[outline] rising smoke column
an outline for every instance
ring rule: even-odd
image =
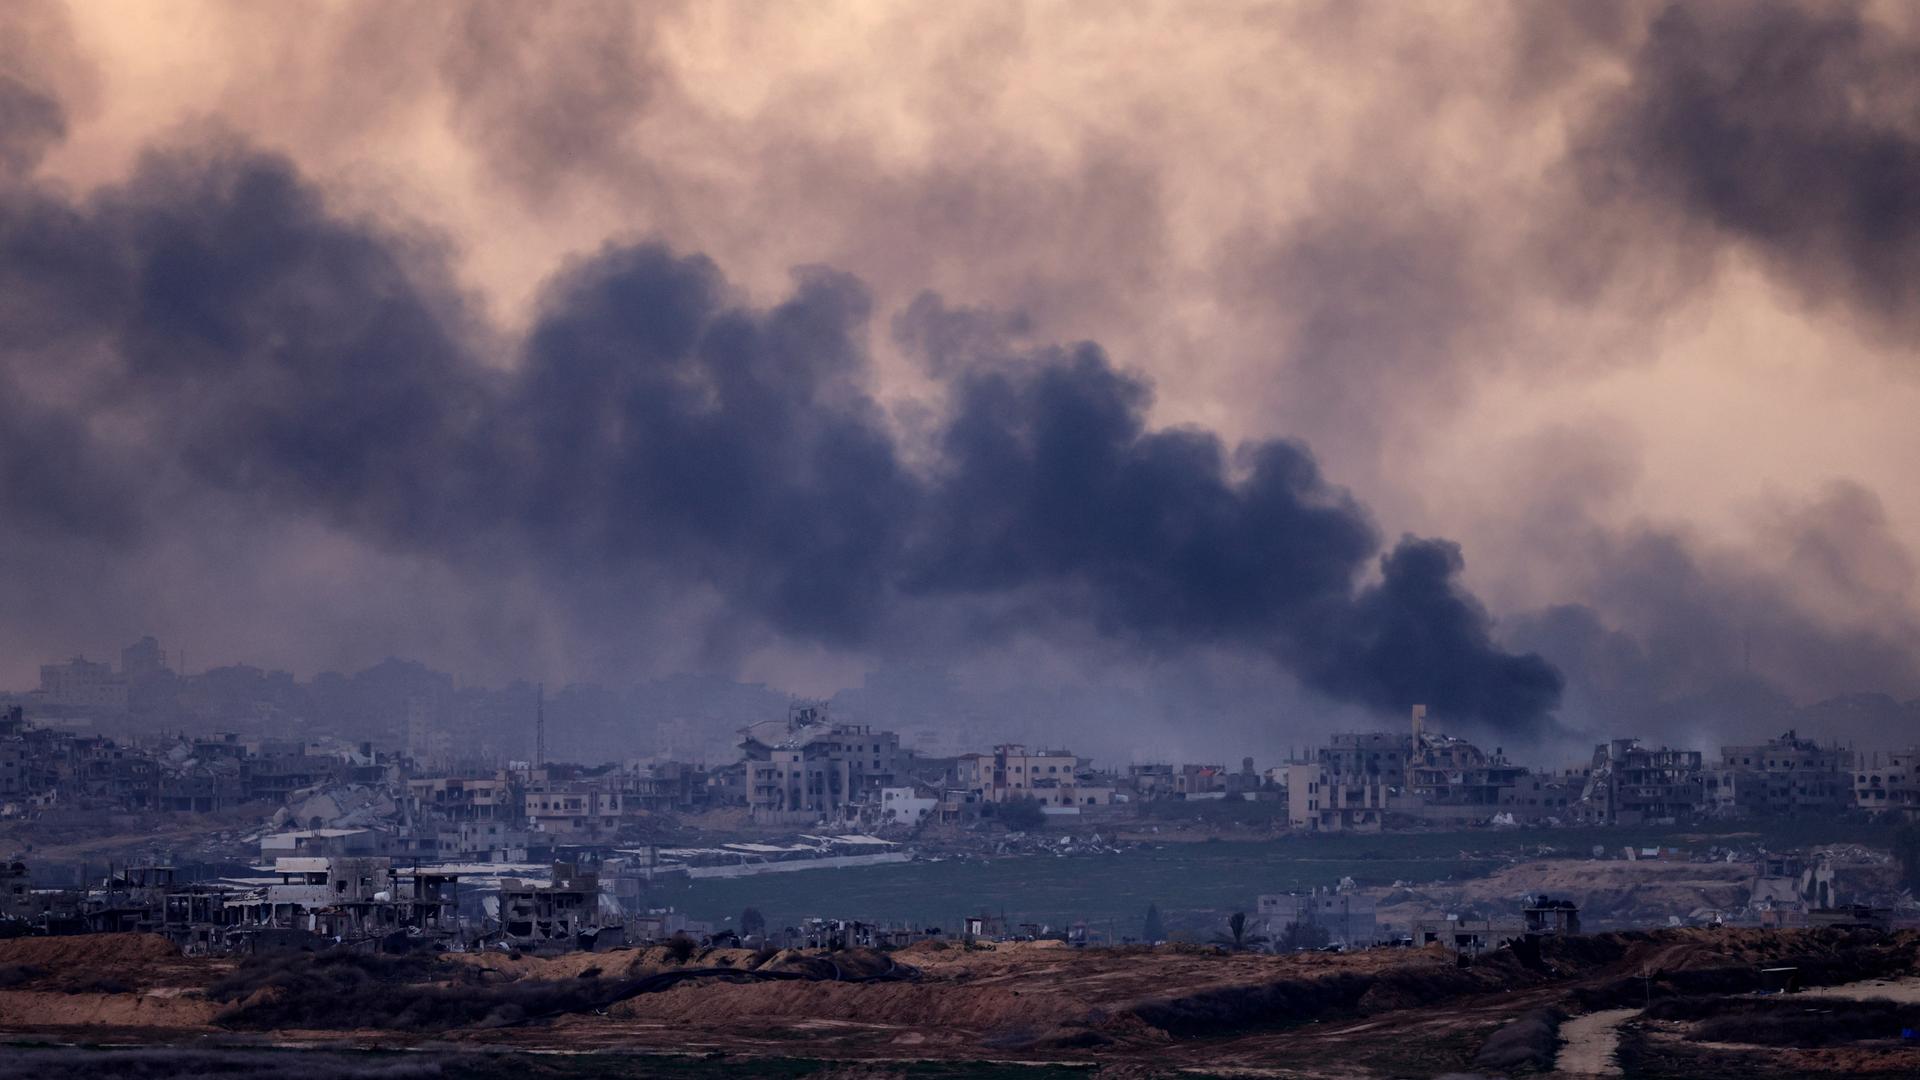
[[[531,568],[590,630],[612,634],[633,614],[619,602],[663,581],[696,585],[715,599],[711,617],[838,649],[883,649],[910,607],[995,604],[1086,626],[1127,645],[1163,653],[1203,645],[1258,650],[1327,695],[1383,710],[1424,702],[1446,717],[1525,731],[1553,710],[1561,680],[1545,661],[1499,650],[1488,614],[1460,585],[1461,555],[1451,543],[1407,537],[1387,552],[1363,507],[1324,478],[1304,445],[1276,440],[1230,450],[1210,431],[1148,427],[1152,390],[1090,343],[947,368],[927,460],[909,455],[868,388],[869,293],[857,279],[823,267],[797,270],[791,296],[765,310],[744,305],[711,261],[649,244],[611,246],[577,261],[548,283],[536,321],[507,364],[487,363],[485,323],[465,305],[431,245],[334,213],[287,161],[217,139],[151,154],[130,181],[76,202],[23,182],[7,190],[0,214],[0,282],[31,302],[6,308],[8,403],[0,414],[0,444],[28,446],[32,470],[5,472],[4,506],[56,532],[108,537],[130,559],[159,531],[195,528],[194,508],[241,506],[265,519],[310,518],[364,542],[456,569],[480,589],[501,566]],[[963,621],[980,643],[1009,626]]]

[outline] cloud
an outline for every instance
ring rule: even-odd
[[[564,194],[579,177],[615,184],[629,182],[645,168],[633,131],[653,96],[660,77],[651,48],[652,31],[633,4],[597,1],[552,7],[488,0],[462,6],[443,43],[437,70],[448,98],[451,126],[474,148],[488,172],[537,204]],[[656,10],[647,19],[659,19],[666,12]]]
[[[1910,345],[1920,324],[1920,162],[1920,51],[1908,35],[1873,18],[1863,4],[1672,4],[1653,18],[1642,42],[1626,56],[1630,80],[1624,91],[1600,103],[1571,150],[1585,197],[1602,211],[1644,215],[1641,239],[1651,243],[1710,243],[1719,240],[1756,254],[1772,274],[1814,308],[1839,308],[1861,319],[1871,334]]]
[[[1256,649],[1308,684],[1379,710],[1447,692],[1464,712],[1523,716],[1551,699],[1549,675],[1496,645],[1535,631],[1586,702],[1599,672],[1642,688],[1609,700],[1681,700],[1741,675],[1749,636],[1772,691],[1801,697],[1845,678],[1896,689],[1915,596],[1904,578],[1915,500],[1899,471],[1901,388],[1821,378],[1910,351],[1910,27],[1887,7],[1635,3],[1490,7],[1478,18],[1320,6],[1080,15],[1018,6],[907,17],[850,7],[821,35],[817,15],[725,7],[334,7],[317,14],[220,7],[191,43],[113,44],[159,28],[74,11],[116,74],[107,122],[91,126],[75,49],[50,30],[0,61],[26,91],[0,101],[0,160],[11,161],[0,316],[9,331],[0,440],[32,452],[5,479],[35,551],[10,563],[84,581],[110,550],[140,552],[77,621],[121,603],[154,612],[152,550],[184,581],[223,561],[332,629],[385,602],[380,640],[397,648],[449,621],[617,673],[623,664],[730,663],[771,650],[821,659],[992,648],[1042,633],[1084,655]],[[1638,446],[1634,469],[1506,484],[1499,458],[1562,459],[1514,433],[1610,411],[1607,437]],[[121,177],[102,140],[127,148],[204,109],[252,140],[180,144]],[[1783,505],[1754,531],[1711,515],[1768,485],[1803,493],[1837,475],[1858,482],[1821,511]],[[444,662],[497,669],[521,648],[448,645]],[[1854,453],[1827,432],[1862,415],[1876,445]],[[1753,423],[1709,416],[1729,382],[1744,395]],[[198,558],[188,532],[232,531]],[[253,535],[300,553],[246,550]]]
[[[13,492],[77,535],[109,531],[89,509],[111,504],[114,531],[164,535],[209,506],[242,507],[266,520],[314,521],[368,546],[453,567],[481,590],[503,566],[529,567],[589,635],[620,634],[621,602],[691,585],[713,600],[710,620],[834,649],[882,650],[910,611],[1009,605],[1047,622],[1080,623],[1129,646],[1162,653],[1223,644],[1267,654],[1316,690],[1382,710],[1422,701],[1459,720],[1526,729],[1553,709],[1559,677],[1537,658],[1505,655],[1492,643],[1488,613],[1461,587],[1456,546],[1408,538],[1380,561],[1378,583],[1363,581],[1381,544],[1368,514],[1297,443],[1269,439],[1230,452],[1212,432],[1149,426],[1150,387],[1088,343],[975,362],[949,354],[927,462],[913,465],[869,390],[871,295],[858,279],[823,267],[796,270],[790,296],[764,309],[745,304],[711,261],[648,243],[606,246],[555,275],[511,364],[492,366],[473,343],[491,340],[425,248],[394,227],[342,217],[286,160],[217,138],[150,155],[131,180],[76,205],[32,191],[11,202],[0,244],[0,276],[23,280],[47,263],[84,265],[85,273],[40,278],[45,342],[8,362],[22,386],[79,373],[77,393],[35,399],[50,415],[43,482],[77,502]],[[967,634],[993,641],[992,621],[956,620]],[[915,316],[930,325],[952,324],[929,299]],[[93,446],[113,468],[89,465]]]

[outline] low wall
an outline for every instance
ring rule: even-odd
[[[836,869],[907,862],[914,858],[910,852],[890,851],[880,853],[769,861],[757,861],[716,866],[688,866],[685,872],[689,878],[734,878],[772,873],[820,869]]]

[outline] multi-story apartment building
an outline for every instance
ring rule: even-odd
[[[408,809],[415,816],[433,814],[452,822],[512,822],[521,818],[521,795],[518,780],[507,773],[503,772],[493,777],[475,778],[452,777],[408,780]]]
[[[1345,776],[1364,777],[1392,788],[1406,787],[1406,771],[1410,754],[1411,736],[1405,733],[1365,732],[1336,734],[1331,737],[1329,745],[1316,750],[1315,759],[1331,772]]]
[[[1828,814],[1843,811],[1853,802],[1854,776],[1850,752],[1836,746],[1822,746],[1791,731],[1760,745],[1722,747],[1720,767],[1712,779],[1716,803],[1724,808],[1774,814]]]
[[[1700,751],[1648,747],[1635,738],[1621,738],[1596,746],[1574,816],[1583,822],[1599,824],[1624,824],[1683,819],[1704,811],[1707,793],[1703,755]]]
[[[123,649],[121,655],[121,676],[129,684],[167,673],[168,669],[166,652],[161,648],[157,639],[150,635]]]
[[[1572,796],[1563,780],[1533,775],[1527,768],[1507,760],[1498,748],[1491,756],[1464,739],[1425,731],[1425,708],[1415,707],[1409,733],[1350,733],[1337,735],[1308,762],[1289,765],[1285,771],[1289,817],[1295,827],[1322,830],[1373,830],[1382,827],[1389,813],[1430,820],[1459,821],[1488,820],[1502,814],[1531,819],[1565,813]]]
[[[0,802],[10,802],[24,798],[35,790],[32,780],[33,766],[28,747],[24,740],[0,741]]]
[[[756,816],[784,815],[840,817],[851,807],[879,801],[881,789],[898,786],[903,764],[897,733],[875,730],[868,725],[831,722],[822,706],[802,704],[789,715],[787,737],[769,744],[749,735],[741,744],[746,766],[748,806]]]
[[[969,801],[994,802],[1031,798],[1049,807],[1078,807],[1108,805],[1112,801],[1114,790],[1111,781],[1083,774],[1077,756],[1066,750],[1029,750],[1022,744],[1001,744],[990,754],[964,754],[957,758],[954,769],[956,787],[969,793]],[[1158,776],[1178,781],[1181,774],[1170,770]]]
[[[1374,832],[1383,829],[1387,812],[1401,801],[1397,792],[1375,776],[1334,772],[1321,762],[1294,763],[1286,767],[1286,785],[1290,823],[1294,828],[1316,831],[1345,831]]]
[[[1128,767],[1128,784],[1138,797],[1149,799],[1169,794],[1174,790],[1176,770],[1173,765],[1165,763],[1148,763],[1144,764],[1133,764]]]
[[[1908,817],[1920,815],[1920,747],[1898,751],[1862,753],[1856,762],[1853,791],[1854,807],[1874,813],[1889,812]]]
[[[40,692],[48,704],[57,706],[124,711],[128,703],[128,690],[126,681],[115,673],[110,663],[90,661],[81,656],[66,662],[42,665],[40,669]]]
[[[686,810],[706,805],[712,796],[712,773],[703,765],[670,760],[631,768],[621,774],[621,784],[629,810],[664,811]]]
[[[1509,761],[1497,747],[1491,756],[1472,743],[1449,735],[1420,733],[1415,735],[1415,750],[1407,762],[1407,812],[1429,819],[1476,820],[1523,810],[1525,805],[1515,801],[1515,792],[1530,776],[1528,768]]]
[[[1021,744],[1003,744],[995,747],[990,755],[963,755],[963,784],[978,789],[986,801],[999,802],[1032,796],[1036,787],[1045,781],[1057,785],[1064,781],[1071,784],[1078,766],[1078,757],[1065,750],[1029,750]],[[975,771],[971,776],[964,774],[969,766]]]
[[[610,838],[618,831],[623,815],[623,796],[610,785],[591,780],[549,781],[541,776],[530,781],[523,797],[524,817],[530,831],[574,839]]]

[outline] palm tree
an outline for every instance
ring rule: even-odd
[[[1217,935],[1214,942],[1228,946],[1235,951],[1242,951],[1250,946],[1265,943],[1268,939],[1259,935],[1247,935],[1247,915],[1243,912],[1234,912],[1227,921],[1229,935]]]

